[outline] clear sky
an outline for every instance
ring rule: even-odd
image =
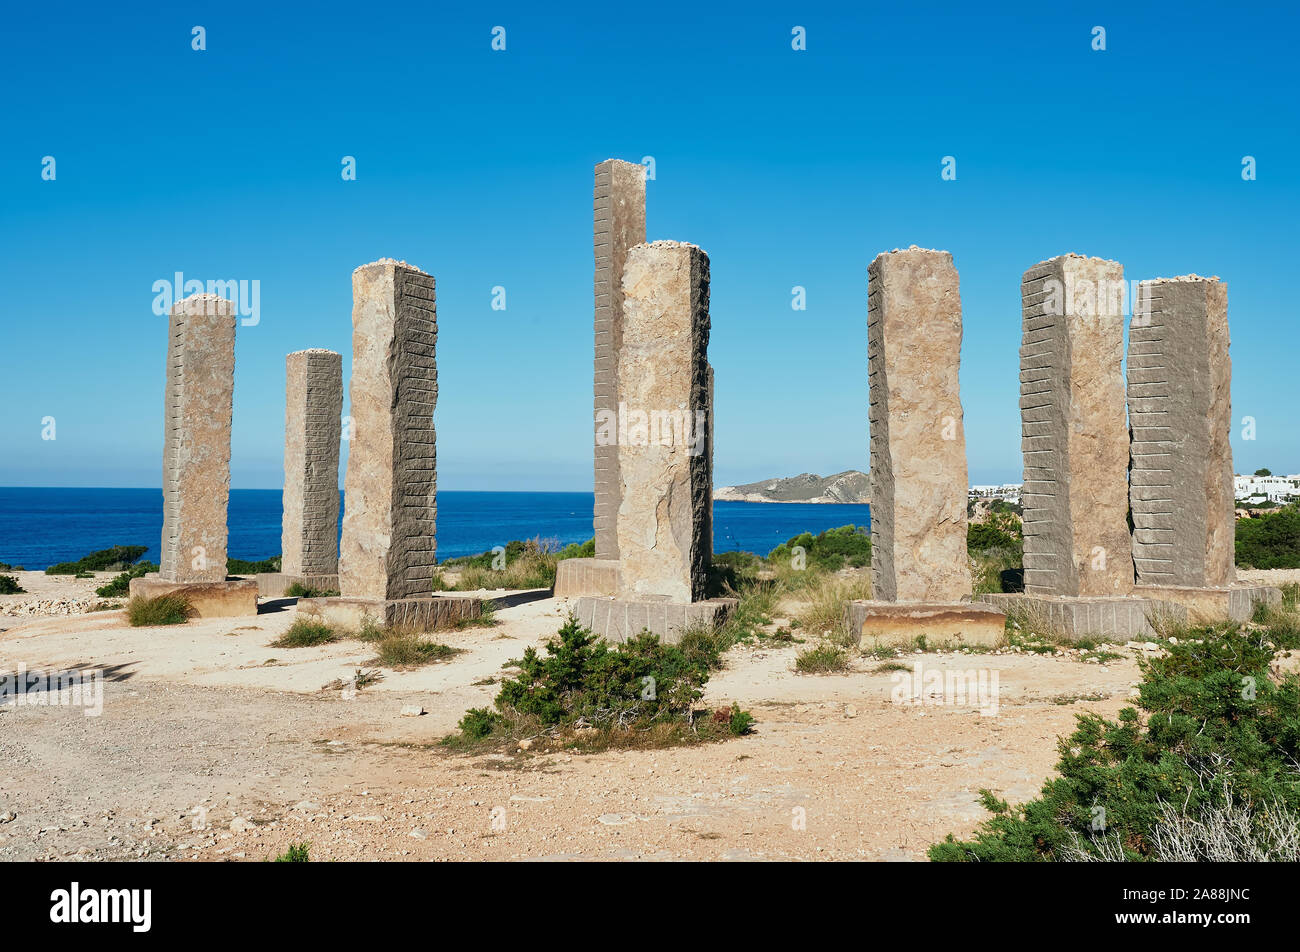
[[[867,467],[866,266],[878,252],[912,244],[951,250],[960,273],[965,335],[961,372],[971,482],[1019,481],[1019,276],[1034,262],[1069,251],[1118,259],[1131,279],[1199,273],[1228,281],[1236,470],[1300,471],[1297,401],[1297,230],[1300,226],[1300,136],[1294,5],[1165,3],[885,4],[544,4],[324,3],[14,4],[0,26],[0,394],[0,485],[160,486],[166,318],[153,314],[154,282],[173,278],[260,281],[260,323],[238,328],[232,466],[234,487],[280,487],[286,352],[310,346],[339,350],[350,372],[350,272],[381,256],[403,258],[436,276],[438,291],[438,482],[443,489],[589,490],[591,486],[592,166],[605,158],[655,159],[656,179],[648,184],[648,237],[693,241],[711,255],[717,484]],[[791,310],[793,286],[806,287],[807,310]],[[1257,180],[1242,180],[1243,156],[1256,158]],[[342,179],[343,156],[356,157],[356,181]],[[493,26],[506,28],[506,50],[491,49]],[[206,50],[192,50],[193,26],[206,28]],[[493,287],[506,288],[506,311],[492,310]],[[792,50],[793,27],[806,28],[806,50]],[[1255,417],[1255,440],[1242,439],[1241,417]],[[941,179],[943,157],[956,159],[956,180]],[[1094,26],[1106,28],[1106,50],[1092,50]],[[55,157],[55,179],[42,178],[44,156]]]

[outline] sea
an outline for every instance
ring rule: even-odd
[[[0,562],[35,571],[115,545],[150,545],[145,559],[158,562],[163,500],[161,489],[125,488],[0,488]],[[437,498],[437,554],[440,559],[482,553],[512,540],[545,539],[564,545],[592,538],[593,493],[439,491]],[[795,535],[850,524],[869,527],[869,505],[830,504],[714,502],[714,552],[745,551],[763,555]],[[281,491],[275,490],[234,489],[230,493],[228,555],[256,561],[281,553]]]

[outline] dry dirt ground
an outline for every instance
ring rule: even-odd
[[[983,715],[974,704],[897,703],[896,673],[865,657],[847,675],[807,676],[793,672],[796,647],[737,647],[706,688],[710,706],[736,701],[757,718],[753,735],[694,747],[578,754],[457,755],[436,745],[468,707],[490,705],[505,664],[556,631],[569,603],[548,598],[501,609],[498,626],[445,633],[439,639],[464,651],[445,662],[385,677],[355,694],[320,688],[368,664],[373,650],[355,640],[296,650],[268,646],[295,618],[291,599],[267,603],[256,618],[197,621],[171,628],[132,629],[117,611],[34,619],[1,616],[0,672],[98,667],[107,671],[100,716],[69,706],[0,707],[0,859],[127,859],[266,860],[298,842],[311,842],[311,859],[923,859],[926,847],[949,832],[968,835],[985,815],[977,795],[985,787],[1014,802],[1033,797],[1057,760],[1056,742],[1085,710],[1112,716],[1127,702],[1138,677],[1133,650],[1104,665],[1057,656],[928,654],[902,659],[927,671],[981,670],[998,676],[997,712]],[[424,716],[401,716],[408,704],[424,707]]]

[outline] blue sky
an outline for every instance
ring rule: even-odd
[[[877,252],[911,244],[951,250],[960,273],[965,327],[961,374],[971,481],[1019,480],[1019,276],[1032,263],[1070,250],[1120,260],[1129,279],[1195,273],[1220,275],[1229,285],[1236,469],[1300,470],[1296,406],[1296,233],[1300,221],[1294,13],[1287,6],[1160,4],[589,4],[558,11],[533,4],[478,4],[451,11],[429,4],[222,4],[22,5],[9,9],[0,39],[0,322],[0,485],[159,486],[166,319],[153,314],[153,282],[173,276],[261,281],[260,324],[238,329],[232,468],[234,487],[280,486],[285,353],[310,346],[337,349],[350,369],[350,271],[383,255],[403,258],[435,275],[439,291],[439,485],[445,489],[589,490],[591,485],[592,166],[603,159],[655,157],[656,179],[648,185],[648,237],[694,241],[711,255],[718,484],[867,466],[866,268]],[[807,288],[807,311],[790,309],[792,286]],[[357,181],[341,179],[342,156],[357,157]],[[192,26],[205,26],[207,50],[191,50]],[[807,50],[791,50],[793,26],[807,28]],[[956,157],[957,180],[941,180],[942,157]],[[489,48],[495,25],[506,27],[506,51]],[[493,286],[507,289],[507,310],[491,309]],[[1256,157],[1258,180],[1242,181],[1245,155]],[[1095,25],[1106,27],[1106,51],[1091,50]],[[1240,438],[1244,415],[1256,418],[1256,440]],[[40,177],[45,155],[57,160],[55,181]],[[56,418],[56,440],[41,439],[45,416]]]

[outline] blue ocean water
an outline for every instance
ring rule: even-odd
[[[0,561],[36,570],[118,544],[151,546],[145,558],[157,562],[162,522],[161,489],[29,488],[0,488]],[[592,538],[592,493],[438,492],[437,543],[439,558],[476,554],[515,539],[548,538],[566,544]],[[764,504],[720,502],[714,504],[714,551],[742,550],[764,554],[794,535],[849,524],[869,526],[868,505],[812,504]],[[230,555],[254,561],[280,553],[281,495],[279,490],[235,490],[231,491],[228,514]]]

